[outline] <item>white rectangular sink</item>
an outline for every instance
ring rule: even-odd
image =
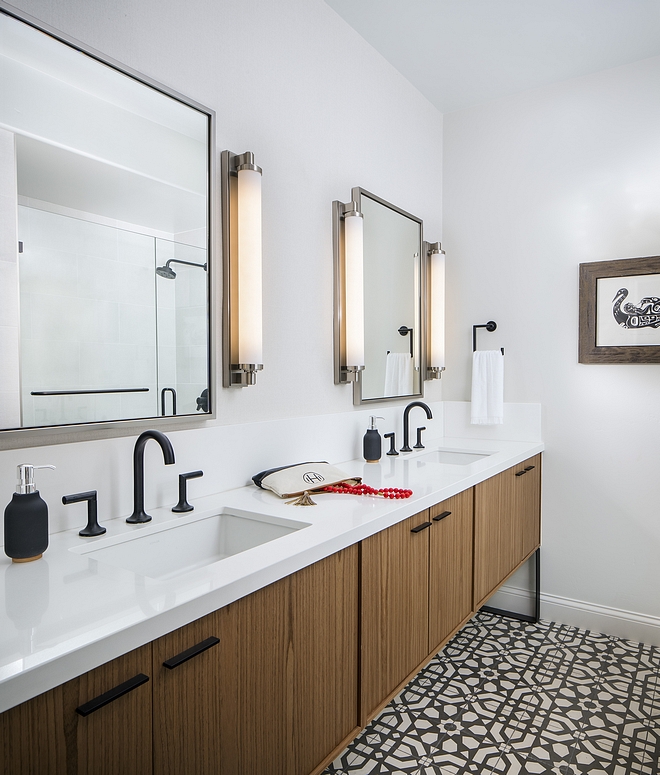
[[[278,539],[310,525],[307,523],[237,510],[223,509],[220,513],[209,515],[181,517],[164,524],[144,527],[132,533],[97,541],[92,546],[76,547],[69,550],[80,555],[154,579],[163,580],[206,566],[260,545]]]
[[[468,465],[495,453],[489,452],[481,452],[465,450],[456,450],[440,449],[423,454],[416,458],[416,460],[427,462],[431,462],[454,465]]]

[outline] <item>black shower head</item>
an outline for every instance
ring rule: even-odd
[[[176,279],[176,274],[173,269],[169,266],[169,260],[165,265],[156,268],[156,273],[161,277],[168,279]]]
[[[173,258],[166,261],[165,266],[157,267],[156,270],[157,275],[167,279],[176,279],[176,274],[170,266],[171,263],[177,263],[189,266],[197,267],[207,270],[207,263],[202,264],[198,263],[190,262]]]

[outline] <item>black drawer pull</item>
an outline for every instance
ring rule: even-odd
[[[412,534],[413,533],[418,533],[427,528],[431,526],[432,523],[430,521],[421,524],[411,529]]]
[[[532,465],[531,466],[527,466],[524,470],[526,471],[524,472],[528,472],[534,469],[536,467]]]
[[[220,642],[219,638],[213,636],[206,639],[175,656],[170,659],[163,662],[163,666],[169,669],[173,669],[192,658],[212,647],[216,645]]]
[[[76,708],[76,713],[85,717],[149,681],[149,677],[141,673],[80,706]]]
[[[529,470],[525,469],[521,471],[520,471],[515,474],[516,477],[519,477],[527,473],[528,471]]]
[[[449,511],[445,511],[432,518],[434,522],[435,521],[440,521],[449,516],[453,512]]]

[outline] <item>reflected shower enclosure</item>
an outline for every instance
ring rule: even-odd
[[[85,54],[85,46],[21,18],[21,12],[0,8],[0,198],[0,305],[4,311],[0,332],[0,430],[152,418],[167,414],[199,416],[209,411],[210,339],[209,306],[211,160],[213,156],[214,112],[111,62],[105,63],[97,52]]]
[[[120,418],[152,417],[161,414],[161,390],[176,391],[176,414],[191,414],[197,411],[197,399],[207,386],[207,292],[205,250],[134,231],[119,229],[38,209],[19,206],[19,235],[24,251],[19,255],[21,400],[24,427],[105,421]],[[178,267],[171,280],[158,275],[158,268],[169,263]],[[166,414],[173,414],[173,403],[168,394]]]

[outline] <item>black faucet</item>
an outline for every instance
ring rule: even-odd
[[[134,484],[134,509],[132,515],[125,520],[130,524],[145,523],[153,518],[144,512],[144,448],[149,439],[155,440],[161,447],[163,454],[165,465],[171,465],[175,463],[174,451],[171,443],[165,434],[155,430],[147,430],[140,435],[135,444],[133,458]]]
[[[403,446],[400,451],[403,452],[411,452],[412,450],[409,444],[409,415],[411,410],[415,407],[419,407],[424,409],[428,420],[432,419],[432,413],[429,407],[423,401],[414,401],[409,403],[404,410],[403,417]]]

